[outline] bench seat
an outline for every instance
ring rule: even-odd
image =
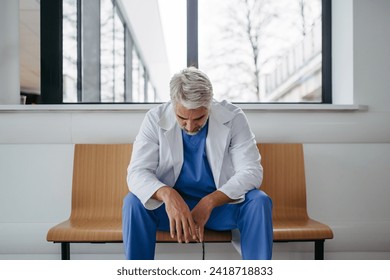
[[[121,214],[122,202],[128,191],[126,180],[126,170],[131,156],[132,144],[75,144],[72,190],[72,205],[69,219],[51,228],[47,234],[47,241],[61,244],[61,259],[70,259],[70,243],[111,243],[122,242],[122,227]],[[302,144],[257,144],[262,156],[262,164],[264,168],[264,176],[261,189],[269,195],[273,202],[273,224],[274,242],[298,242],[307,241],[314,242],[314,259],[324,259],[324,240],[333,238],[333,233],[329,226],[312,219],[308,216],[306,208],[306,185],[305,181],[303,149]],[[233,234],[229,231],[217,231],[205,230],[205,242],[231,242]],[[169,232],[157,232],[156,238],[157,242],[177,242],[171,238]]]
[[[332,239],[333,235],[332,230],[326,225],[311,219],[305,220],[273,220],[273,227],[274,241],[290,241],[294,240],[299,241],[311,240]]]

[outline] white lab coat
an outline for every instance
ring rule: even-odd
[[[210,109],[209,116],[208,133],[206,141],[206,153],[217,189],[221,191],[231,198],[241,202],[248,191],[259,187],[262,181],[263,171],[260,162],[261,157],[257,148],[255,138],[249,127],[246,117],[240,108],[226,101],[218,102],[214,101]],[[172,104],[168,102],[160,105],[152,109],[147,113],[133,146],[132,158],[128,168],[127,182],[130,190],[137,196],[147,209],[154,209],[160,206],[161,202],[150,197],[162,186],[168,186],[173,187],[180,173],[183,162],[183,149],[181,129],[177,122]]]

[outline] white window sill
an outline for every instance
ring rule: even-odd
[[[251,104],[247,103],[245,104],[238,104],[241,108],[245,110],[274,111],[368,111],[368,105],[358,105],[352,104],[348,105],[324,104]]]
[[[100,112],[115,112],[146,111],[156,106],[158,104],[66,104],[64,105],[0,105],[0,113],[21,112],[91,112],[95,111]],[[339,111],[368,111],[368,105],[347,105],[325,104],[261,104],[239,103],[238,106],[246,111],[298,111],[328,111],[332,112]]]

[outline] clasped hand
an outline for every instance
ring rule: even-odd
[[[170,224],[170,233],[172,238],[177,238],[178,242],[183,242],[183,240],[188,243],[191,237],[194,241],[204,242],[204,227],[208,220],[212,211],[214,208],[234,201],[221,191],[217,190],[202,198],[196,206],[190,211],[188,206],[178,192],[172,188],[167,186],[163,186],[154,194],[154,198],[159,200],[165,203],[166,209]]]
[[[170,224],[170,234],[172,238],[176,237],[179,243],[186,242],[187,244],[190,240],[194,240],[202,243],[204,235],[204,227],[210,215],[212,208],[207,205],[203,199],[196,205],[191,212],[188,206],[180,195],[176,190],[170,188],[165,194],[162,199],[165,204]]]

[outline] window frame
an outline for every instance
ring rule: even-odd
[[[41,26],[41,96],[40,100],[41,104],[110,104],[109,102],[89,102],[63,103],[63,82],[62,78],[63,70],[62,20],[63,9],[62,8],[63,0],[40,0],[41,10],[40,14]],[[263,104],[332,104],[332,45],[331,10],[331,0],[322,0],[322,101],[317,103],[313,102],[237,102],[234,103]],[[198,67],[198,0],[187,0],[187,66],[193,66]],[[127,91],[128,81],[128,66],[126,66],[127,60],[125,51],[125,96],[129,93]],[[158,103],[160,102],[127,102],[125,97],[125,101],[111,104],[127,104]],[[145,73],[145,85],[150,84],[147,66],[143,65]],[[78,91],[81,89],[79,75],[81,66],[78,58]],[[126,37],[129,31],[125,21],[124,24]],[[136,45],[132,46],[138,51]],[[78,92],[78,96],[82,93]],[[156,96],[156,91],[153,95]],[[115,0],[113,2],[115,6]]]

